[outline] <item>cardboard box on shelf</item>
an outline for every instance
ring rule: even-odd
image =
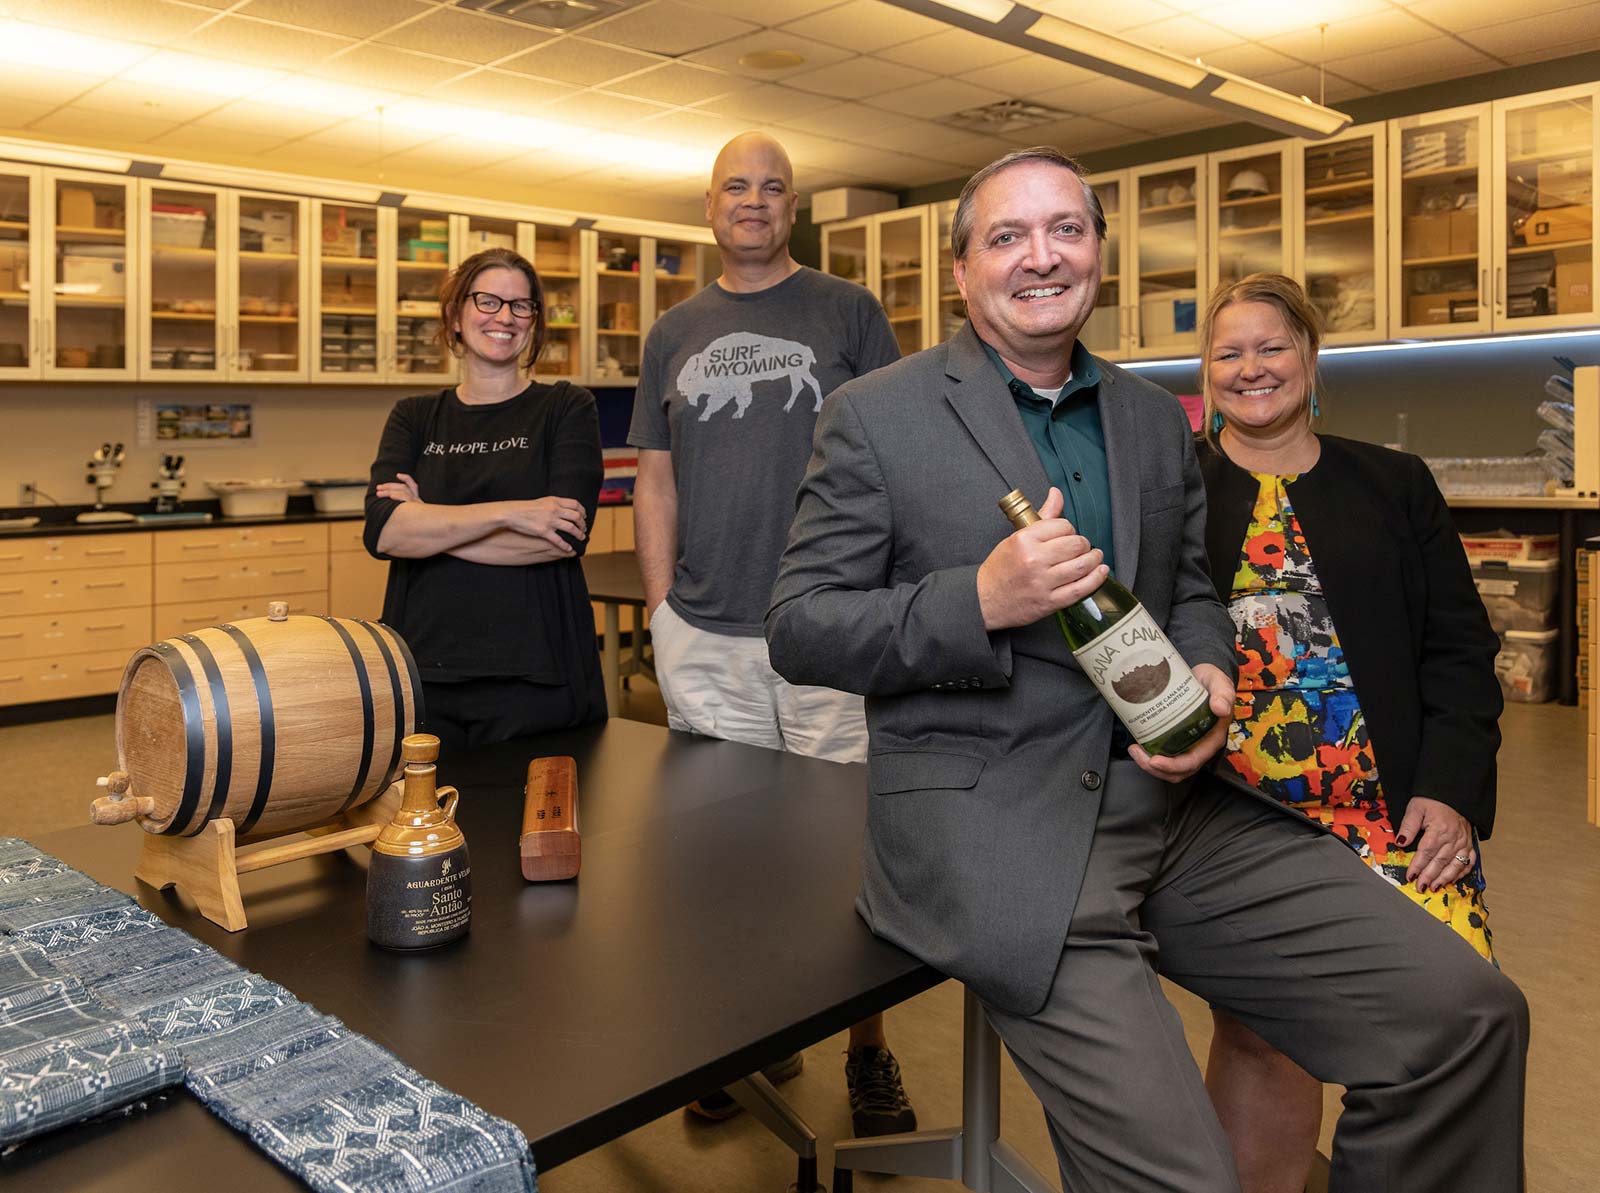
[[[447,218],[427,218],[419,221],[419,234],[417,239],[425,241],[449,242],[449,222]]]
[[[89,292],[102,296],[125,296],[126,290],[125,264],[122,260],[105,257],[64,255],[61,260],[61,280],[64,285],[93,287]]]
[[[1532,145],[1523,144],[1524,151],[1545,154],[1577,153],[1586,151],[1592,143],[1593,129],[1593,116],[1587,103],[1568,102],[1545,105],[1532,111]]]
[[[1579,547],[1575,552],[1575,574],[1579,584],[1585,584],[1589,581],[1591,574],[1591,552],[1586,548]]]
[[[1564,241],[1589,240],[1592,234],[1594,218],[1592,204],[1537,209],[1523,221],[1519,228],[1527,244],[1532,245]]]
[[[1568,314],[1594,311],[1592,247],[1588,245],[1578,245],[1552,250],[1555,262],[1553,303],[1556,313]],[[1579,556],[1586,556],[1588,552],[1580,551]]]
[[[603,329],[623,331],[635,331],[639,329],[639,311],[637,303],[620,301],[600,304],[600,324]]]
[[[58,224],[65,227],[84,228],[94,227],[96,219],[94,192],[86,188],[70,186],[62,186],[58,193]]]
[[[292,231],[288,233],[277,233],[271,232],[263,234],[261,250],[266,253],[291,254],[296,253],[296,245]]]
[[[15,293],[21,291],[28,278],[29,250],[26,245],[10,245],[0,244],[0,291]]]
[[[1450,251],[1452,255],[1464,255],[1476,253],[1479,247],[1478,226],[1478,212],[1476,208],[1467,208],[1449,212],[1450,238]]]
[[[1477,565],[1488,561],[1523,562],[1557,559],[1559,549],[1559,536],[1555,534],[1532,535],[1462,535],[1461,540],[1470,565]]]
[[[469,231],[466,237],[465,250],[468,255],[491,248],[499,248],[514,250],[516,246],[515,237],[511,234],[478,229]]]
[[[1452,212],[1440,212],[1405,217],[1403,230],[1404,244],[1402,256],[1407,260],[1448,256],[1452,254],[1451,241]]]
[[[358,255],[360,243],[360,231],[358,227],[343,224],[335,220],[325,219],[322,226],[321,236],[323,255],[339,257],[354,257]]]
[[[1477,314],[1478,294],[1474,291],[1453,291],[1444,293],[1410,295],[1407,300],[1407,324],[1411,326],[1457,322],[1470,322]]]
[[[1540,207],[1592,204],[1592,164],[1589,156],[1575,156],[1549,161],[1538,162],[1536,173],[1536,182]]]

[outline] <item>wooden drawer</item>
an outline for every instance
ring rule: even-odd
[[[329,558],[329,608],[333,616],[378,620],[381,616],[386,589],[389,566],[387,562],[375,559],[365,553],[334,551]]]
[[[595,517],[589,529],[589,536],[585,554],[594,555],[609,553],[614,550],[614,516],[616,511],[611,508],[601,507],[596,510]]]
[[[0,705],[11,705],[116,693],[130,652],[117,650],[53,658],[0,663]]]
[[[177,636],[210,626],[267,616],[268,597],[239,600],[218,600],[156,605],[154,612],[154,638],[158,640]],[[315,591],[272,598],[287,601],[290,614],[328,615],[327,592]]]
[[[208,560],[252,559],[285,555],[302,555],[328,551],[328,528],[325,523],[233,527],[218,527],[164,532],[156,536],[155,559],[158,565]]]
[[[0,617],[36,615],[148,606],[151,599],[151,570],[147,565],[107,570],[71,570],[60,573],[23,573],[0,577]]]
[[[359,552],[366,554],[363,537],[366,522],[358,520],[354,521],[330,523],[327,528],[329,536],[330,550],[335,553],[346,552]]]
[[[633,505],[624,505],[613,508],[614,522],[612,550],[619,552],[635,550]]]
[[[0,575],[31,572],[52,572],[69,569],[148,565],[152,557],[152,533],[135,533],[63,536],[55,538],[0,539]]]
[[[248,598],[279,599],[287,594],[327,590],[328,558],[325,552],[320,554],[275,556],[243,559],[228,558],[157,566],[155,570],[155,603],[159,605],[195,601],[237,600]]]
[[[0,662],[15,660],[120,650],[129,654],[151,641],[151,618],[149,606],[108,611],[8,618],[0,621]]]

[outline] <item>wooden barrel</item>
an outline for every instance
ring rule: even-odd
[[[214,819],[231,818],[238,834],[283,832],[315,824],[368,801],[401,776],[401,741],[423,722],[420,681],[410,651],[399,635],[379,622],[313,616],[250,619],[196,631],[140,649],[127,663],[119,693],[116,721],[117,750],[130,795],[154,801],[138,820],[147,833],[193,835]]]

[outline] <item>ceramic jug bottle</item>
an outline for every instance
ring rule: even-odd
[[[391,949],[419,949],[436,947],[467,933],[471,914],[471,870],[465,837],[453,820],[459,793],[452,787],[436,788],[436,763],[440,740],[432,734],[414,734],[402,739],[402,754],[405,764],[403,800],[391,823],[384,827],[373,845],[367,892],[367,930],[372,941]]]

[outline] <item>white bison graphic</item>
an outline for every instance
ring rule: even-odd
[[[820,385],[812,371],[817,359],[810,347],[794,341],[741,332],[721,336],[686,361],[677,378],[677,387],[691,406],[698,407],[701,396],[708,399],[698,421],[705,421],[732,401],[736,403],[733,418],[742,418],[753,399],[752,384],[757,381],[788,378],[791,395],[782,410],[789,412],[805,386],[815,394],[814,412],[820,411],[823,399]]]

